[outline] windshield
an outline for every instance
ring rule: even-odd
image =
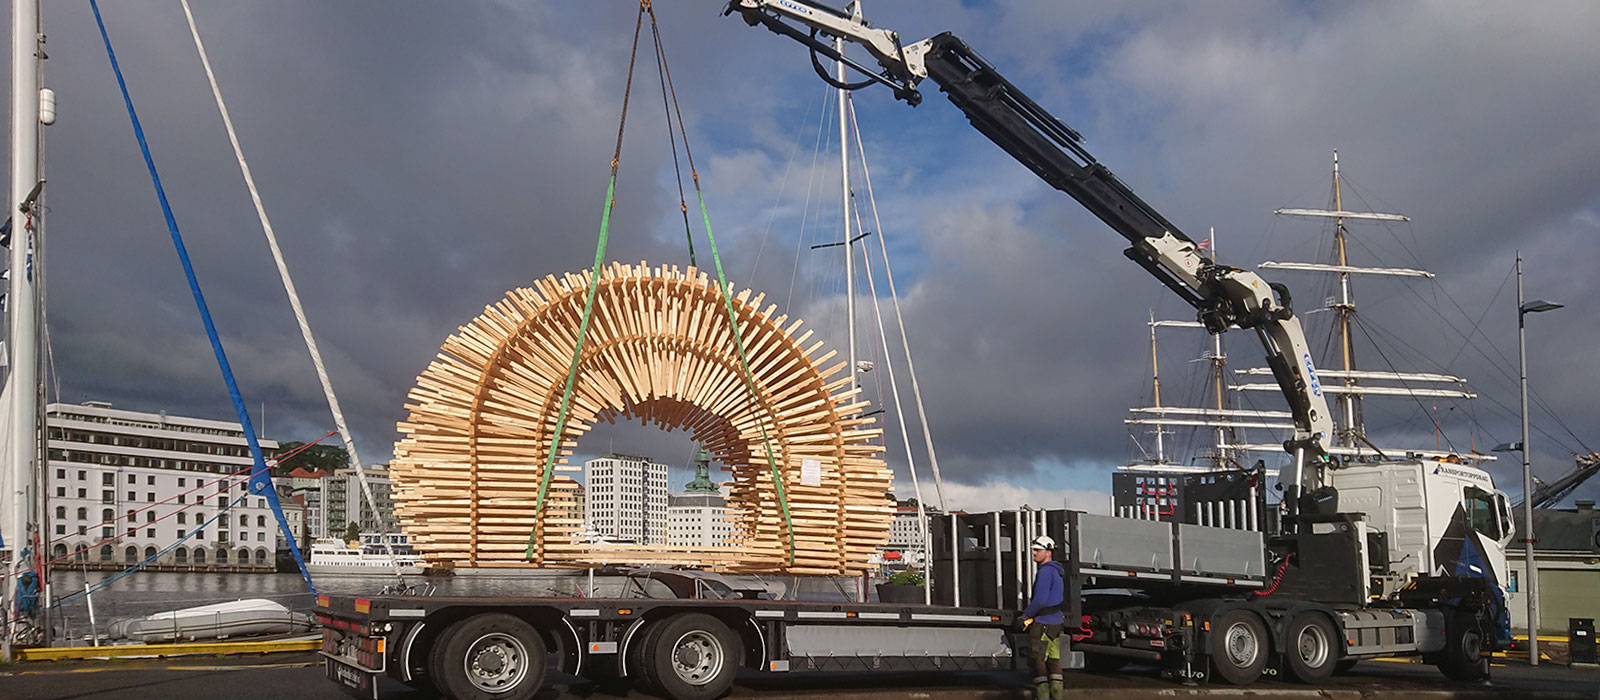
[[[1499,540],[1503,534],[1495,497],[1491,493],[1469,486],[1463,492],[1463,506],[1469,527],[1493,540]]]

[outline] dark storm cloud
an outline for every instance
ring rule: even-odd
[[[1363,311],[1416,346],[1415,358],[1470,378],[1481,395],[1471,421],[1442,422],[1458,443],[1515,440],[1515,399],[1515,313],[1502,283],[1518,247],[1528,259],[1529,295],[1563,300],[1570,308],[1531,320],[1530,373],[1549,405],[1592,445],[1600,429],[1589,408],[1600,385],[1588,348],[1596,347],[1594,251],[1600,207],[1600,96],[1590,87],[1600,56],[1582,30],[1600,23],[1588,4],[1406,6],[1372,3],[1332,7],[1021,3],[877,3],[868,15],[911,40],[952,28],[1038,100],[1087,135],[1089,149],[1194,238],[1215,225],[1226,259],[1240,265],[1317,256],[1315,226],[1272,221],[1274,207],[1327,205],[1329,154],[1336,147],[1373,208],[1411,214],[1412,226],[1374,235],[1373,251],[1442,275],[1426,299],[1448,310],[1485,350],[1468,349],[1449,326],[1414,338],[1415,318],[1384,319],[1388,287],[1363,287]],[[626,3],[278,3],[195,5],[195,13],[258,183],[367,462],[386,461],[406,392],[444,337],[511,286],[589,265],[615,136],[635,8]],[[946,478],[969,485],[1010,478],[1040,489],[1105,489],[1100,469],[1129,457],[1123,418],[1147,375],[1145,310],[1184,316],[1169,294],[1119,254],[1124,241],[992,147],[929,85],[926,104],[912,110],[871,89],[857,95],[876,188]],[[180,275],[87,7],[67,2],[43,8],[51,55],[44,82],[59,93],[60,120],[48,130],[50,320],[60,400],[106,399],[127,408],[226,418],[230,411]],[[270,436],[307,440],[332,427],[175,2],[117,2],[103,8],[164,180],[249,403],[265,403]],[[810,160],[824,92],[797,45],[718,14],[720,1],[657,7],[712,217],[734,282],[784,297],[793,270],[799,218],[836,222],[838,185],[826,176],[837,155]],[[683,233],[652,64],[639,66],[609,258],[683,264]],[[821,258],[806,258],[793,311],[837,343],[841,300]],[[1565,470],[1574,440],[1538,414],[1534,423],[1563,439],[1534,438],[1543,473]],[[1238,365],[1260,357],[1248,335],[1235,334],[1228,350]],[[891,461],[901,462],[898,431],[887,421]],[[1321,301],[1310,290],[1295,297],[1302,313]],[[679,450],[672,440],[645,438],[646,449]],[[1268,272],[1301,289],[1307,278]]]

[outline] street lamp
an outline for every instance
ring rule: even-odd
[[[1543,300],[1523,302],[1522,259],[1518,250],[1516,260],[1519,345],[1520,391],[1520,405],[1522,441],[1505,447],[1520,449],[1522,457],[1524,529],[1523,537],[1525,561],[1524,567],[1527,593],[1529,639],[1529,666],[1537,666],[1539,661],[1538,644],[1539,613],[1538,604],[1538,574],[1534,558],[1533,491],[1530,463],[1525,326],[1525,318],[1527,314],[1559,309],[1563,305]]]

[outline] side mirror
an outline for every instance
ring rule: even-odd
[[[1512,541],[1517,530],[1515,520],[1512,514],[1509,497],[1505,492],[1497,489],[1494,494],[1497,516],[1501,523],[1500,531],[1502,535],[1499,542],[1503,548]]]

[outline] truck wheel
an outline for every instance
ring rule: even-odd
[[[444,694],[457,700],[528,700],[542,687],[547,668],[546,643],[527,622],[508,614],[492,613],[474,616],[455,623],[441,635],[434,648],[436,663],[430,664],[430,670],[438,669],[433,681]]]
[[[653,652],[655,633],[659,631],[662,624],[658,621],[652,621],[645,624],[636,634],[626,652],[626,677],[632,680],[635,687],[645,694],[660,695],[661,691],[653,676],[653,669],[650,663]]]
[[[659,623],[651,637],[650,654],[646,661],[651,679],[666,696],[675,700],[706,700],[719,697],[728,691],[743,660],[743,649],[739,639],[723,622],[709,615],[694,613],[675,616]]]
[[[1334,626],[1323,614],[1306,613],[1294,617],[1288,628],[1286,637],[1287,647],[1285,657],[1287,670],[1290,676],[1302,683],[1315,684],[1325,680],[1333,674],[1339,655]]]
[[[1251,683],[1261,675],[1266,665],[1269,650],[1267,630],[1260,617],[1247,610],[1237,609],[1225,612],[1213,623],[1209,636],[1209,653],[1216,676],[1231,684],[1244,685]]]
[[[1448,678],[1460,681],[1476,681],[1483,679],[1484,671],[1481,656],[1484,650],[1485,636],[1476,616],[1467,612],[1456,612],[1446,621],[1446,645],[1436,666]]]

